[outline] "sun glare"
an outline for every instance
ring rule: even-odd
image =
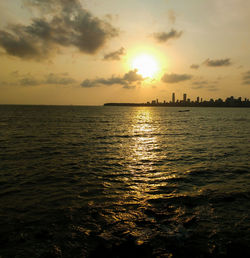
[[[133,69],[137,69],[138,73],[139,74],[143,76],[145,78],[150,77],[148,78],[153,78],[156,74],[158,72],[159,68],[158,64],[156,60],[153,56],[146,54],[142,54],[140,55],[135,57],[132,61],[132,67]]]

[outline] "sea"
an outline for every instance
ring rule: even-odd
[[[133,107],[89,106],[41,106],[1,105],[0,110],[0,257],[36,258],[79,257],[173,257],[250,257],[250,108],[189,108],[189,112],[182,112],[182,107]]]

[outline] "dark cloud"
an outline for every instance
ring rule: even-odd
[[[108,14],[106,14],[105,17],[108,21],[113,22],[111,21],[115,22],[118,21],[119,17],[118,15]]]
[[[225,58],[227,59],[222,59],[212,60],[208,59],[204,61],[204,64],[211,67],[216,67],[229,66],[231,65],[231,61],[230,58]]]
[[[44,55],[44,57],[48,55],[48,47],[45,47],[43,52],[42,49],[41,42],[37,42],[36,40],[33,40],[31,36],[25,33],[25,31],[19,29],[19,32],[13,28],[12,33],[0,30],[0,46],[5,50],[7,54],[20,57],[29,59],[30,58],[38,58],[38,56],[40,60]]]
[[[96,87],[102,85],[110,86],[111,85],[117,84],[124,85],[125,81],[124,82],[123,78],[117,77],[112,77],[107,79],[103,78],[99,78],[91,80],[89,79],[84,80],[81,84],[82,87],[90,88],[92,87]]]
[[[200,81],[195,81],[191,84],[199,86],[201,85],[204,86],[202,85],[207,85],[208,83],[208,81],[204,80]]]
[[[26,6],[26,7],[37,8],[40,12],[45,14],[49,13],[54,12],[58,9],[60,9],[60,11],[66,11],[76,7],[81,8],[81,6],[79,2],[79,0],[52,0],[54,1],[48,0],[23,0],[23,1]]]
[[[113,60],[120,60],[122,55],[126,54],[125,53],[125,49],[123,47],[118,50],[110,53],[109,53],[103,56],[105,57],[102,59],[108,61]]]
[[[244,73],[243,74],[243,84],[245,84],[250,85],[250,70]]]
[[[199,87],[198,85],[191,88],[196,90],[201,89],[205,89],[209,91],[218,91],[219,90],[217,86],[216,85],[204,86],[200,85]]]
[[[220,89],[215,85],[209,85],[206,89],[209,91],[217,91]]]
[[[16,78],[20,76],[19,72],[20,71],[16,70],[10,73],[11,77],[16,77]]]
[[[20,77],[17,82],[16,84],[19,85],[24,86],[28,86],[47,85],[70,85],[76,82],[77,81],[69,77],[65,74],[57,74],[51,73],[47,75],[45,75],[43,79],[37,79],[30,75],[31,74],[21,75],[17,76]]]
[[[8,81],[0,81],[0,87],[7,87],[5,86],[9,87],[12,86],[16,86],[16,83],[15,83]]]
[[[191,88],[196,90],[204,88],[202,85],[198,85],[191,87]]]
[[[199,69],[200,66],[197,64],[193,64],[189,67],[192,69]]]
[[[166,83],[177,83],[183,81],[190,80],[192,77],[192,75],[184,74],[177,74],[171,73],[173,74],[164,74],[161,80]]]
[[[146,78],[141,77],[143,76],[137,73],[138,70],[136,69],[132,70],[131,70],[123,76],[123,79],[128,82],[129,82],[129,83],[138,81],[142,81]]]
[[[180,37],[181,37],[182,33],[182,31],[178,32],[175,30],[173,29],[169,32],[164,32],[154,33],[153,35],[156,40],[161,43],[166,42],[171,39],[176,39]]]
[[[99,78],[91,80],[89,79],[84,80],[81,84],[82,87],[88,88],[97,87],[102,85],[109,86],[117,84],[117,85],[121,85],[124,87],[122,88],[130,89],[135,88],[134,82],[135,83],[141,83],[145,78],[138,74],[136,69],[134,70],[132,70],[122,76],[113,76],[107,79],[103,78]]]
[[[18,84],[22,86],[36,86],[41,84],[41,81],[40,81],[36,79],[31,76],[26,76],[20,79]]]
[[[123,88],[126,89],[135,89],[137,87],[134,85],[130,86],[128,85],[124,85]]]
[[[7,54],[22,58],[39,60],[47,58],[52,52],[61,47],[75,47],[83,53],[92,54],[96,53],[109,39],[118,35],[118,30],[113,27],[109,22],[100,19],[94,16],[88,11],[82,8],[79,0],[57,0],[53,1],[45,0],[27,0],[25,4],[37,9],[42,13],[47,13],[39,18],[33,19],[30,25],[26,26],[20,24],[12,26],[5,30],[0,30],[0,46],[5,50]]]
[[[77,81],[65,75],[59,75],[52,73],[50,73],[50,74],[46,76],[45,81],[44,79],[43,84],[50,84],[63,85],[67,85],[72,84],[76,82]]]
[[[215,84],[218,82],[210,82],[206,80],[202,80],[198,81],[195,81],[191,84],[195,85],[190,88],[197,90],[200,89],[205,89],[209,91],[217,91],[218,89],[217,85]]]

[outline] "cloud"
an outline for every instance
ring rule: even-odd
[[[125,50],[122,46],[119,50],[109,53],[103,56],[105,57],[102,59],[108,61],[113,60],[120,60],[122,55],[126,54],[125,53]]]
[[[204,86],[202,85],[207,85],[208,83],[208,81],[204,80],[200,81],[195,81],[191,84],[199,86],[201,85]]]
[[[13,28],[12,30],[12,34],[8,32],[0,30],[0,46],[5,50],[7,54],[24,58],[28,59],[31,58],[36,58],[40,57],[41,58],[47,56],[49,48],[45,47],[42,52],[42,48],[41,43],[34,40],[28,34],[24,35],[25,33],[23,29]]]
[[[135,89],[137,87],[134,85],[130,86],[128,85],[124,85],[123,88],[126,89]]]
[[[166,42],[171,39],[176,39],[180,37],[181,37],[182,33],[182,31],[178,32],[175,30],[173,29],[169,32],[164,32],[154,33],[153,35],[156,40],[160,43]]]
[[[144,78],[139,74],[138,74],[136,69],[134,70],[132,70],[122,76],[113,76],[107,79],[103,78],[99,78],[91,80],[89,79],[84,80],[81,84],[82,87],[89,88],[101,86],[101,85],[110,86],[117,84],[117,85],[121,85],[126,89],[130,89],[135,88],[134,82],[135,83],[140,83],[146,78]]]
[[[191,88],[196,90],[201,89],[205,89],[209,91],[218,91],[219,90],[217,86],[215,85],[204,86],[200,85],[201,86],[195,86]]]
[[[26,76],[20,79],[18,84],[22,86],[36,86],[41,84],[41,81],[40,81],[36,79],[31,76]]]
[[[69,77],[64,75],[62,76],[63,75],[59,75],[52,73],[51,73],[47,75],[45,79],[42,83],[45,84],[67,85],[72,84],[76,82],[77,81]]]
[[[14,72],[18,74],[17,79],[18,77],[18,79],[15,84],[15,85],[28,86],[48,85],[70,85],[75,83],[77,81],[72,78],[71,78],[65,74],[56,74],[52,73],[45,75],[43,79],[33,78],[35,77],[29,74],[24,75],[20,75],[17,70]],[[14,83],[15,82],[11,83],[14,84]]]
[[[166,83],[177,83],[183,81],[190,80],[192,77],[192,75],[184,74],[177,74],[171,73],[173,74],[164,74],[161,80]]]
[[[250,85],[250,70],[244,73],[243,74],[243,84],[245,84]]]
[[[119,18],[119,15],[115,14],[117,15],[110,14],[106,14],[105,17],[108,21],[110,21],[117,22]]]
[[[146,78],[141,77],[143,76],[137,73],[138,70],[136,69],[133,70],[131,70],[123,76],[123,79],[126,81],[132,83],[130,82],[142,81]]]
[[[19,71],[17,70],[12,71],[10,74],[12,77],[19,77],[20,75]]]
[[[199,69],[200,66],[197,64],[193,64],[189,67],[192,69]]]
[[[169,10],[168,13],[168,17],[169,21],[173,24],[175,24],[176,19],[176,15],[174,11],[175,10]]]
[[[102,20],[94,16],[88,11],[82,8],[79,0],[57,0],[53,1],[45,0],[26,0],[26,5],[37,10],[42,13],[41,18],[34,18],[30,25],[26,26],[19,24],[9,26],[8,29],[0,31],[0,46],[4,49],[7,54],[26,59],[34,59],[39,60],[44,59],[61,47],[75,47],[80,51],[87,54],[95,54],[107,41],[113,37],[118,36],[118,30],[111,25],[108,21]]]
[[[217,85],[215,84],[218,82],[210,82],[206,80],[202,80],[198,81],[195,81],[191,84],[195,85],[190,88],[197,90],[200,89],[205,89],[209,91],[217,91],[218,89]],[[211,84],[212,83],[214,84]]]
[[[107,79],[103,78],[94,79],[92,80],[88,79],[84,80],[81,84],[82,87],[90,88],[92,87],[96,87],[102,85],[106,85],[108,86],[116,84],[124,85],[125,81],[122,78],[118,77],[112,77]]]
[[[16,83],[15,83],[8,81],[0,81],[0,87],[7,87],[5,86],[9,87],[12,86],[16,86]]]
[[[76,7],[81,8],[81,3],[80,5],[79,0],[52,0],[54,1],[48,0],[23,0],[24,3],[26,7],[31,8],[37,8],[41,13],[46,14],[53,12],[54,12],[58,9],[65,12],[68,11],[70,11]]]
[[[209,85],[206,89],[209,91],[217,91],[220,89],[215,85]]]
[[[216,67],[229,66],[231,65],[231,61],[230,58],[225,58],[227,59],[222,59],[212,60],[208,59],[204,61],[204,64],[210,67]]]

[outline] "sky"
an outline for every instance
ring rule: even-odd
[[[170,101],[174,91],[177,99],[182,99],[184,92],[192,101],[198,96],[206,100],[220,98],[224,99],[229,96],[250,98],[250,1],[241,0],[96,0],[0,0],[0,104],[34,104],[57,105],[102,105],[108,102],[146,102],[155,99]]]

